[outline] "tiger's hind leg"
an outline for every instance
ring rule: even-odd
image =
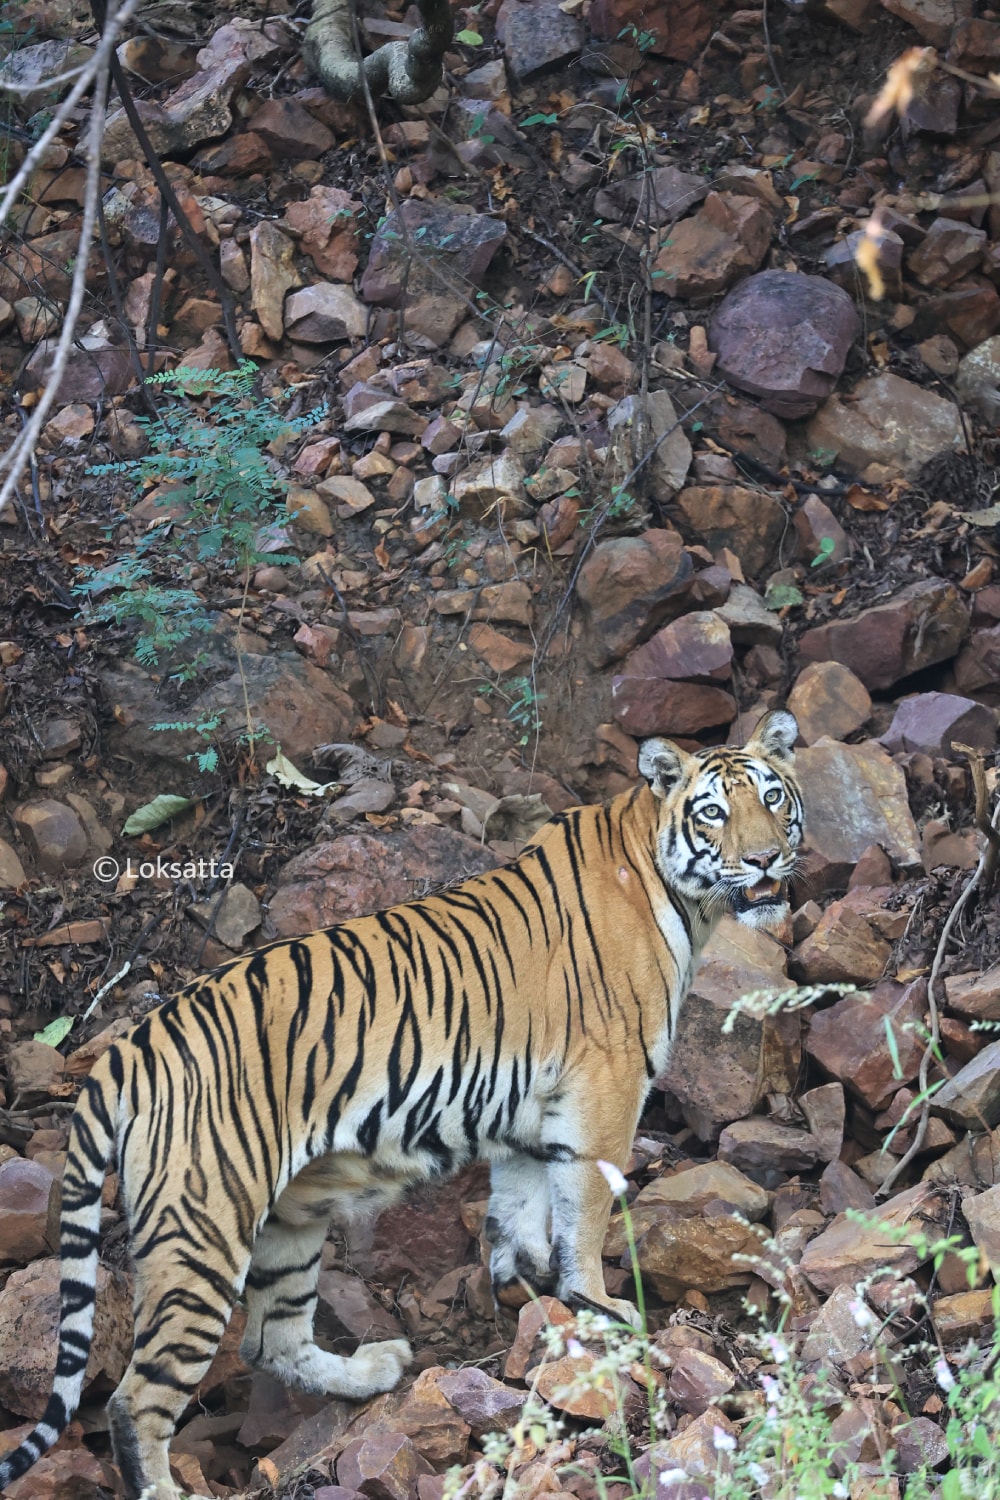
[[[241,1348],[242,1358],[287,1386],[310,1393],[360,1399],[394,1388],[411,1358],[410,1345],[403,1339],[364,1345],[348,1358],[335,1355],[316,1346],[313,1329],[322,1246],[327,1232],[327,1218],[290,1225],[279,1217],[283,1199],[257,1238],[246,1286],[248,1322]]]
[[[207,1370],[216,1351],[250,1260],[250,1250],[229,1250],[221,1227],[211,1246],[195,1244],[188,1235],[183,1248],[178,1248],[178,1235],[168,1233],[135,1245],[136,1289],[135,1295],[136,1325],[132,1360],[108,1407],[113,1448],[128,1500],[181,1500],[184,1493],[170,1476],[168,1448],[177,1424]],[[228,1245],[239,1246],[239,1235],[233,1225]]]
[[[537,1294],[555,1290],[556,1276],[552,1269],[552,1248],[549,1235],[550,1189],[546,1163],[524,1154],[491,1163],[491,1190],[485,1228],[492,1247],[490,1262],[491,1278],[495,1292],[521,1279],[527,1281]]]

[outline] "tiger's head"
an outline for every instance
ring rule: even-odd
[[[666,739],[646,739],[639,748],[639,768],[661,804],[658,838],[658,864],[664,881],[699,908],[707,920],[727,909],[748,927],[775,928],[787,914],[786,883],[793,871],[803,836],[803,807],[791,764],[798,726],[791,713],[776,710],[764,716],[743,748],[719,747],[688,753]]]

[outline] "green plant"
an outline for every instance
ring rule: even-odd
[[[819,541],[817,554],[812,560],[810,566],[815,568],[823,565],[831,559],[836,547],[836,540],[829,536],[823,536]]]
[[[154,483],[163,485],[156,504],[172,508],[168,522],[143,534],[128,553],[102,566],[85,569],[73,592],[85,599],[88,622],[131,627],[135,631],[134,650],[137,660],[149,669],[215,625],[200,593],[173,581],[178,572],[175,554],[161,557],[169,523],[183,540],[190,564],[241,580],[244,607],[253,568],[261,562],[293,562],[292,556],[261,550],[261,527],[274,520],[287,486],[266,450],[311,427],[321,414],[318,409],[294,420],[283,417],[271,401],[261,400],[255,391],[259,372],[250,360],[232,371],[179,368],[149,377],[148,384],[161,390],[167,398],[155,416],[135,419],[144,430],[151,451],[144,457],[91,468],[92,475],[125,478],[140,491]],[[155,724],[153,730],[193,731],[206,741],[219,723],[208,714],[198,719]],[[203,659],[197,656],[173,665],[168,675],[181,682],[196,677]],[[237,636],[236,659],[243,683],[247,720],[246,741],[252,747],[263,731],[252,723]],[[217,752],[205,748],[193,756],[202,770],[215,770]]]
[[[544,701],[546,694],[538,691],[532,678],[524,676],[511,679],[505,686],[508,697],[507,717],[523,731],[519,744],[523,747],[532,737],[537,737],[541,730],[540,704]]]

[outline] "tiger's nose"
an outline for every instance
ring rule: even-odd
[[[744,863],[766,871],[779,856],[780,851],[777,847],[744,854],[742,858]]]

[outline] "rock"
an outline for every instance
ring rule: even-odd
[[[637,1195],[632,1208],[636,1212],[665,1203],[683,1205],[689,1213],[701,1212],[709,1202],[721,1201],[754,1223],[764,1218],[769,1204],[769,1194],[731,1165],[720,1160],[682,1166],[679,1170],[666,1173],[654,1179]]]
[[[384,1432],[356,1439],[345,1447],[337,1462],[337,1479],[339,1485],[366,1495],[372,1500],[415,1500],[418,1477],[423,1474],[433,1474],[432,1466],[421,1456],[410,1439],[400,1433]]]
[[[969,699],[943,692],[918,693],[900,702],[890,727],[879,739],[891,754],[914,752],[947,759],[954,758],[956,743],[971,746],[991,754],[996,744],[996,714],[988,708]]]
[[[243,20],[236,20],[218,29],[198,55],[198,69],[161,103],[146,99],[136,101],[136,107],[155,151],[163,157],[187,152],[201,143],[225,135],[232,123],[231,99],[236,91],[246,82],[255,63],[264,64],[274,58],[280,49],[268,34],[268,29]],[[102,159],[113,164],[128,158],[141,158],[142,151],[123,108],[108,115],[102,142]]]
[[[919,1037],[926,1001],[925,981],[917,980],[904,987],[892,980],[885,980],[875,986],[870,995],[848,994],[830,1007],[813,1014],[804,1049],[826,1072],[843,1084],[847,1092],[873,1110],[883,1109],[899,1088],[917,1076],[923,1051]],[[894,1044],[890,1045],[887,1030],[891,1025]]]
[[[364,406],[354,412],[346,421],[343,429],[346,433],[367,432],[388,432],[408,437],[419,437],[425,425],[424,419],[404,402],[394,399],[384,399]]]
[[[956,380],[956,394],[964,407],[969,407],[988,422],[995,423],[1000,419],[1000,336],[994,336],[974,348],[961,359]]]
[[[848,294],[824,278],[783,271],[765,271],[744,279],[726,296],[709,324],[708,347],[718,354],[717,373],[739,389],[759,397],[765,409],[786,420],[810,415],[833,390],[859,328],[858,314]]]
[[[5,1491],[10,1500],[102,1500],[107,1493],[108,1475],[105,1466],[92,1454],[83,1441],[83,1426],[75,1420],[60,1440],[58,1447],[42,1456],[32,1467],[30,1475],[9,1484]],[[33,1429],[33,1423],[4,1428],[0,1435],[0,1456],[7,1457]]]
[[[839,1157],[843,1145],[846,1110],[843,1088],[838,1082],[813,1088],[800,1096],[799,1105],[806,1118],[810,1133],[820,1146],[820,1159],[832,1162]]]
[[[520,407],[501,429],[499,435],[501,439],[513,452],[524,455],[533,455],[538,453],[551,442],[563,422],[563,415],[554,407],[546,405],[537,407]],[[422,441],[425,447],[431,447],[425,437]]]
[[[870,281],[858,262],[859,251],[865,256],[874,252],[875,264],[883,282],[884,295],[893,300],[899,300],[902,294],[902,270],[904,242],[900,235],[880,224],[878,231],[868,235],[862,230],[854,231],[827,248],[824,253],[825,268],[830,281],[860,300],[866,293]]]
[[[621,537],[597,544],[581,570],[576,585],[587,633],[588,656],[593,666],[602,667],[620,658],[664,623],[682,613],[686,603],[686,591],[694,572],[691,559],[677,533],[655,528],[635,537]]]
[[[623,478],[641,461],[652,445],[656,447],[647,468],[650,497],[663,505],[671,501],[683,484],[691,462],[692,450],[667,391],[657,390],[648,393],[644,403],[639,395],[626,396],[608,415],[608,429],[615,436],[617,468]],[[643,426],[647,429],[641,441],[637,434]],[[638,422],[640,414],[644,415],[645,423]],[[642,451],[636,450],[638,441]]]
[[[612,698],[615,716],[626,732],[638,736],[660,733],[688,736],[713,726],[730,723],[736,715],[736,703],[730,694],[714,686],[700,686],[696,683],[728,678],[731,672],[732,646],[728,629],[715,613],[705,611],[688,614],[667,626],[629,656],[620,675],[612,679]]]
[[[369,488],[358,480],[348,475],[333,475],[319,483],[318,492],[322,498],[337,502],[338,507],[345,507],[347,512],[351,516],[362,513],[376,503],[377,497]],[[338,515],[342,513],[338,508]]]
[[[385,1428],[390,1436],[402,1435],[412,1443],[418,1454],[437,1470],[464,1463],[469,1447],[470,1427],[436,1385],[438,1377],[445,1373],[442,1367],[433,1367],[421,1372],[399,1405],[385,1419]],[[365,1427],[365,1441],[371,1441],[380,1424]]]
[[[707,42],[716,23],[720,7],[713,0],[652,0],[644,8],[641,18],[643,29],[651,39],[651,51],[657,55],[668,57],[680,62],[690,62]],[[590,26],[595,37],[615,41],[623,35],[623,28],[635,23],[635,13],[630,0],[596,0],[590,11]]]
[[[972,275],[956,283],[949,289],[929,297],[917,306],[915,319],[911,327],[912,336],[918,340],[939,332],[949,333],[964,349],[971,349],[989,339],[1000,327],[1000,297],[995,286],[983,276]]]
[[[716,612],[730,630],[731,639],[735,645],[778,646],[783,636],[782,622],[775,612],[768,609],[760,595],[744,584],[736,583],[731,588],[725,603],[717,607]]]
[[[27,877],[20,860],[12,846],[4,840],[0,840],[0,890],[18,890],[25,884]]]
[[[708,297],[726,289],[741,271],[756,270],[769,248],[773,225],[772,215],[758,199],[737,194],[710,192],[697,214],[672,225],[654,262],[653,275],[658,277],[659,288],[669,296],[696,299]]]
[[[16,1096],[32,1097],[46,1094],[59,1088],[64,1082],[65,1060],[52,1046],[31,1039],[25,1039],[11,1044],[6,1059],[8,1080],[12,1093]]]
[[[127,349],[112,346],[90,334],[82,334],[77,337],[58,387],[58,400],[65,403],[80,402],[103,402],[112,396],[124,393],[135,383],[135,372]],[[57,339],[43,339],[35,347],[24,369],[20,383],[22,390],[49,385],[57,347]]]
[[[482,521],[487,515],[496,515],[497,519],[522,514],[527,510],[524,468],[516,454],[506,451],[483,460],[452,481],[452,489],[460,514]]]
[[[575,1329],[575,1319],[572,1313],[554,1297],[543,1295],[525,1304],[519,1311],[517,1333],[506,1357],[504,1374],[507,1379],[523,1380],[545,1357],[545,1345],[539,1334],[547,1323],[569,1331]]]
[[[567,1415],[595,1422],[603,1422],[613,1417],[622,1401],[626,1408],[636,1405],[637,1390],[627,1375],[614,1377],[607,1369],[599,1369],[598,1355],[586,1349],[582,1356],[567,1355],[548,1360],[536,1368],[532,1375],[532,1387],[544,1402]]]
[[[910,272],[922,286],[946,288],[979,265],[987,242],[986,231],[960,221],[942,217],[934,220],[920,245],[910,253],[908,260]]]
[[[819,1292],[832,1293],[838,1285],[853,1287],[877,1270],[907,1275],[922,1265],[922,1255],[912,1241],[926,1241],[933,1231],[934,1216],[942,1201],[927,1184],[920,1183],[880,1205],[865,1224],[843,1214],[807,1245],[800,1262],[800,1269]],[[898,1241],[886,1234],[884,1226],[909,1232]]]
[[[974,0],[881,0],[884,7],[914,28],[926,43],[943,51],[948,47],[953,27],[964,19],[971,17],[974,13]]]
[[[283,223],[300,237],[301,250],[310,257],[321,276],[335,282],[350,282],[358,263],[358,216],[363,205],[344,190],[321,183],[313,186],[306,200],[287,204]]]
[[[955,666],[955,683],[960,692],[971,694],[995,704],[1000,700],[997,685],[1000,674],[1000,625],[974,631],[956,659]]]
[[[936,1298],[932,1306],[932,1318],[938,1336],[946,1343],[960,1341],[964,1343],[971,1339],[976,1341],[985,1336],[992,1337],[995,1329],[995,1314],[993,1300],[993,1289],[985,1288]]]
[[[294,293],[288,297],[284,311],[285,327],[288,337],[304,343],[324,343],[363,337],[367,329],[368,311],[349,286],[324,282],[315,284]]]
[[[760,1019],[744,1009],[727,1032],[721,1025],[740,997],[759,991],[775,993],[786,987],[782,949],[764,933],[753,933],[726,916],[709,941],[681,1013],[676,1040],[668,1064],[655,1083],[675,1095],[687,1123],[703,1141],[712,1139],[724,1125],[751,1113],[769,1092],[791,1093],[800,1063],[800,1018],[791,1011]]]
[[[955,587],[941,579],[929,578],[902,588],[889,603],[867,609],[850,619],[832,621],[806,631],[799,641],[801,655],[808,661],[836,661],[849,667],[870,691],[890,688],[904,677],[956,655],[968,631],[968,610]]]
[[[9,1275],[0,1296],[0,1399],[8,1410],[36,1421],[45,1410],[55,1373],[60,1305],[60,1261],[47,1257]],[[132,1354],[133,1320],[130,1290],[126,1277],[100,1264],[97,1271],[97,1300],[93,1336],[85,1379],[85,1388],[100,1376],[114,1387],[120,1380]]]
[[[271,902],[270,912],[277,936],[294,936],[411,899],[415,881],[435,886],[495,867],[497,858],[475,840],[442,826],[416,825],[394,833],[350,833],[316,845],[288,861],[282,870],[278,888]]]
[[[227,889],[220,904],[217,897],[201,906],[195,905],[189,908],[191,915],[203,925],[211,928],[212,934],[228,947],[237,952],[241,950],[248,935],[261,925],[261,910],[258,900],[246,886],[237,882]]]
[[[933,1096],[932,1109],[954,1124],[972,1130],[995,1126],[1000,1122],[1000,1039],[990,1043],[940,1088]]]
[[[336,141],[333,133],[296,99],[287,97],[272,97],[265,100],[250,118],[253,132],[264,140],[276,156],[298,160],[315,160],[331,149]]]
[[[53,98],[52,78],[85,65],[93,55],[93,49],[70,39],[51,39],[12,48],[0,62],[0,98],[7,104],[14,104],[30,116],[47,106]]]
[[[920,864],[919,839],[909,806],[904,775],[880,746],[873,742],[847,746],[831,741],[823,741],[796,754],[796,771],[808,809],[807,850],[802,860],[808,875],[809,893],[845,886],[858,859],[870,845],[877,842],[896,864],[909,869]]]
[[[823,1368],[830,1363],[842,1366],[871,1345],[872,1337],[870,1329],[858,1323],[856,1315],[859,1305],[865,1306],[863,1298],[854,1286],[842,1284],[834,1287],[830,1296],[813,1319],[800,1351],[800,1357],[804,1364]]]
[[[785,512],[779,501],[767,493],[734,485],[719,486],[688,486],[677,495],[676,503],[691,528],[713,553],[725,547],[735,553],[747,577],[753,577],[764,571],[773,561],[787,523]]]
[[[877,482],[898,475],[913,479],[928,460],[943,451],[960,451],[964,442],[959,415],[952,402],[889,372],[864,379],[855,386],[848,401],[835,395],[823,404],[809,422],[806,433],[810,452],[857,474],[864,481]]]
[[[277,341],[284,336],[283,303],[289,289],[301,286],[301,279],[293,263],[295,247],[293,241],[285,235],[270,221],[265,219],[255,224],[250,232],[251,260],[250,276],[251,290],[251,306],[267,336]]]
[[[947,60],[955,66],[980,75],[984,75],[997,70],[1000,65],[1000,25],[995,21],[969,18],[961,21],[953,28],[950,39]]]
[[[794,513],[793,521],[801,550],[806,560],[814,567],[821,562],[835,564],[844,561],[850,554],[850,543],[846,533],[829,508],[816,494],[807,495],[798,510]]]
[[[449,336],[466,312],[465,297],[452,293],[441,296],[442,284],[480,287],[490,262],[506,235],[506,224],[489,216],[461,213],[455,208],[409,199],[387,216],[372,242],[368,263],[362,278],[361,295],[366,302],[399,308],[405,295],[407,326],[411,326],[412,306],[423,297],[436,298],[442,305],[442,327],[451,322],[441,341]]]
[[[530,661],[534,655],[535,648],[531,643],[516,641],[484,622],[471,625],[469,632],[469,646],[484,661],[491,670],[500,673],[515,670]]]
[[[528,1396],[526,1392],[516,1390],[491,1377],[476,1366],[467,1366],[453,1372],[438,1373],[436,1377],[437,1388],[471,1428],[472,1436],[479,1443],[486,1433],[508,1431],[517,1423]]]
[[[84,826],[75,812],[65,804],[51,799],[44,800],[15,807],[13,818],[19,834],[28,846],[40,870],[50,874],[60,874],[67,868],[80,864],[88,851],[88,839]]]
[[[742,1169],[793,1172],[810,1169],[821,1159],[820,1144],[806,1131],[797,1130],[760,1116],[754,1116],[734,1122],[722,1130],[719,1139],[719,1159]]]
[[[576,17],[563,11],[558,0],[503,0],[496,14],[496,38],[503,48],[507,66],[514,81],[519,82],[544,69],[573,58],[582,48],[585,37],[584,27]]]
[[[40,1163],[15,1156],[0,1165],[0,1261],[14,1261],[24,1264],[52,1252],[46,1234],[50,1197],[55,1181],[52,1173]]]
[[[835,902],[827,908],[813,932],[795,948],[791,957],[791,972],[803,985],[844,982],[872,985],[882,977],[892,953],[892,945],[879,936],[861,914],[846,900]]]
[[[693,1415],[701,1415],[711,1406],[730,1392],[736,1383],[736,1377],[732,1370],[719,1359],[701,1350],[691,1348],[679,1351],[674,1360],[668,1383],[668,1394],[683,1410]]]
[[[346,795],[335,799],[329,805],[328,812],[331,819],[345,822],[370,813],[382,813],[391,807],[396,798],[396,791],[391,783],[375,778],[363,778],[354,784]]]
[[[637,1256],[644,1283],[652,1286],[664,1301],[678,1301],[690,1289],[709,1294],[747,1285],[752,1277],[749,1268],[733,1260],[736,1255],[754,1256],[761,1254],[761,1240],[753,1230],[731,1215],[720,1214],[712,1217],[690,1216],[674,1205],[663,1205],[654,1224],[638,1239]],[[622,1256],[623,1266],[631,1265],[627,1249]]]
[[[851,670],[835,661],[821,661],[805,667],[799,674],[789,695],[787,706],[798,722],[801,739],[810,747],[823,737],[841,741],[863,727],[871,714],[871,699],[865,686]]]
[[[835,1159],[829,1162],[820,1177],[820,1208],[824,1214],[837,1216],[849,1209],[863,1211],[875,1209],[875,1198],[868,1186],[843,1162]]]
[[[995,966],[981,973],[977,971],[948,976],[944,982],[948,1007],[969,1021],[1000,1022],[1000,966]]]
[[[949,1447],[946,1436],[939,1423],[928,1417],[919,1416],[910,1419],[893,1428],[890,1434],[896,1449],[896,1464],[901,1474],[921,1474],[941,1468],[949,1457]]]

